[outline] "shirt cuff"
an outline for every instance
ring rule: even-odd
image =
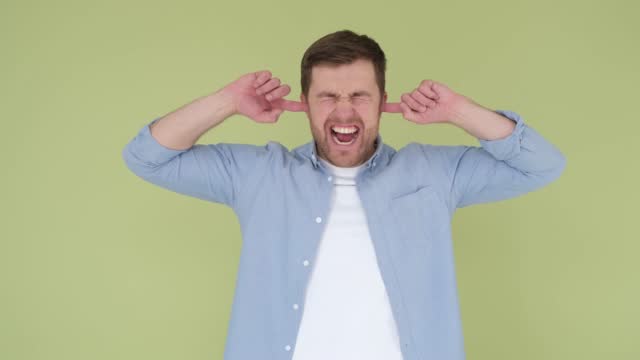
[[[150,165],[159,165],[164,163],[181,153],[187,151],[187,149],[181,150],[171,149],[160,144],[151,134],[150,127],[153,123],[157,122],[160,118],[156,118],[142,128],[130,144],[130,152],[138,159]]]
[[[482,147],[494,157],[499,160],[507,160],[518,155],[520,151],[522,136],[522,134],[526,126],[521,116],[515,112],[507,110],[496,110],[494,111],[510,119],[517,124],[511,134],[503,138],[491,140],[478,139]]]

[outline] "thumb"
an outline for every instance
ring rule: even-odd
[[[263,111],[254,118],[257,122],[264,123],[273,123],[277,122],[278,118],[283,111],[282,109],[271,108],[273,109]]]
[[[274,122],[278,121],[279,117],[284,111],[283,109],[277,109],[275,108],[270,111],[269,112],[269,118]]]

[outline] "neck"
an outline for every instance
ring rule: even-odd
[[[372,146],[358,163],[354,164],[344,165],[339,165],[335,164],[329,160],[327,156],[319,151],[316,143],[314,142],[313,147],[314,145],[314,150],[319,159],[321,159],[330,164],[337,167],[347,168],[351,168],[360,166],[367,162],[375,153],[379,145],[378,138],[376,138]]]

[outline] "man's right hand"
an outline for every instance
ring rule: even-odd
[[[279,79],[272,76],[271,71],[265,70],[246,74],[224,87],[222,91],[226,93],[231,97],[233,104],[234,114],[242,114],[257,122],[264,123],[274,123],[284,111],[290,111],[295,112],[308,111],[307,105],[301,102],[282,99],[292,91],[289,86],[285,84],[281,84]]]

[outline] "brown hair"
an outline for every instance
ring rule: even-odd
[[[307,98],[311,80],[311,75],[313,66],[318,65],[335,65],[348,64],[360,59],[370,60],[373,63],[377,84],[382,95],[385,90],[385,82],[386,60],[385,54],[376,41],[365,35],[359,35],[352,31],[348,30],[342,30],[324,36],[313,43],[304,53],[301,63],[301,86],[302,92]]]

